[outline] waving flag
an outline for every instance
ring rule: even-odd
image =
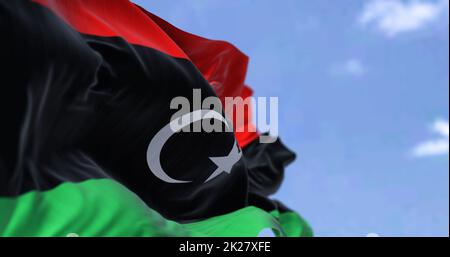
[[[305,221],[280,203],[267,198],[280,187],[285,166],[294,160],[295,155],[279,141],[272,144],[259,144],[257,132],[174,133],[167,129],[175,112],[170,106],[171,100],[182,95],[191,101],[193,89],[201,91],[201,99],[216,96],[223,101],[224,97],[251,96],[251,89],[244,84],[248,58],[235,47],[227,42],[210,40],[181,31],[156,16],[125,0],[110,1],[104,0],[37,0],[33,1],[0,1],[0,28],[3,35],[0,45],[3,64],[7,69],[2,77],[5,93],[0,95],[0,111],[6,122],[2,126],[0,164],[0,236],[64,236],[73,233],[83,236],[256,236],[263,228],[272,228],[280,236],[310,236],[312,232]],[[191,115],[200,114],[199,122],[206,117],[201,110],[194,110]],[[222,113],[213,113],[212,119],[226,120]],[[245,128],[255,127],[246,116]]]

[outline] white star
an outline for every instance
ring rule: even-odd
[[[231,173],[231,170],[235,163],[237,163],[240,159],[242,155],[242,151],[239,151],[236,140],[233,147],[233,148],[227,156],[219,157],[210,157],[210,160],[214,162],[217,166],[217,168],[210,176],[205,182],[205,183],[220,175],[221,173],[225,172],[229,174]]]

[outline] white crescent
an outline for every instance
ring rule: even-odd
[[[229,131],[230,127],[228,122],[221,114],[213,110],[196,110],[196,111],[182,115],[182,116],[175,119],[161,129],[153,138],[150,143],[148,147],[146,156],[147,158],[147,162],[151,172],[158,178],[168,183],[189,183],[193,181],[188,181],[178,180],[171,178],[163,169],[160,162],[160,157],[163,146],[172,135],[178,132],[183,128],[192,123],[205,119],[216,119],[221,121],[225,123]]]

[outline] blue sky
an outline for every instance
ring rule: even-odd
[[[449,157],[448,153],[449,83],[449,34],[448,0],[368,0],[364,1],[254,0],[163,0],[157,1],[133,1],[184,30],[209,38],[226,40],[237,46],[251,58],[247,81],[254,89],[256,96],[278,96],[280,108],[280,134],[283,141],[298,153],[298,160],[288,168],[285,183],[276,197],[298,211],[309,220],[318,236],[364,236],[371,232],[384,236],[449,236]]]

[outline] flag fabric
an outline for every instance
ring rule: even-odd
[[[252,92],[245,82],[248,57],[230,43],[202,38],[180,30],[151,13],[126,0],[36,0],[32,1],[0,1],[0,28],[3,35],[0,44],[4,73],[1,79],[5,90],[0,96],[0,111],[3,118],[0,149],[0,236],[65,236],[74,233],[81,236],[256,236],[265,228],[272,228],[278,236],[312,236],[312,230],[303,218],[280,203],[269,198],[281,185],[285,167],[295,159],[295,154],[280,141],[270,144],[259,143],[258,132],[173,133],[163,143],[155,139],[170,121],[175,111],[170,108],[171,99],[182,96],[192,101],[194,89],[200,90],[202,99],[216,95],[222,102],[225,97],[251,96]],[[237,161],[228,167],[221,162],[221,157],[233,154]],[[254,128],[250,117],[246,117],[244,128]]]

